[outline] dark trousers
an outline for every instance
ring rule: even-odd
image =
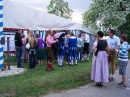
[[[17,67],[21,67],[21,63],[22,51],[22,47],[16,46],[17,58]]]
[[[78,60],[82,61],[82,53],[83,55],[82,51],[82,47],[78,47],[77,51],[78,55],[77,53],[78,57]]]
[[[89,52],[89,43],[84,43],[84,54],[87,54],[88,56]]]
[[[29,68],[35,68],[36,64],[35,56],[36,52],[36,50],[34,49],[29,49],[29,55],[30,61]]]
[[[66,62],[69,62],[69,54],[70,53],[66,52]]]

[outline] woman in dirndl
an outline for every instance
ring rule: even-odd
[[[108,62],[108,56],[106,52],[106,51],[108,47],[107,41],[103,39],[104,33],[102,31],[98,31],[97,34],[98,39],[94,45],[92,49],[94,50],[92,51],[96,50],[94,58],[92,64],[93,62],[92,67],[91,76],[91,80],[94,80],[95,81],[97,86],[103,86],[103,82],[108,82],[109,69]]]
[[[58,66],[62,67],[64,65],[62,63],[64,58],[65,52],[65,41],[64,43],[65,38],[64,40],[65,34],[61,34],[59,38],[57,39],[59,40],[57,44],[58,44]]]
[[[22,34],[22,45],[23,43],[22,50],[22,57],[21,58],[22,62],[26,62],[27,60],[27,56],[26,43],[26,39],[24,34]]]

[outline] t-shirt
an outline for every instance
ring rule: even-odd
[[[43,47],[44,43],[44,42],[42,38],[37,38],[38,44],[38,48],[44,48],[44,45]]]
[[[120,50],[118,52],[118,59],[122,61],[128,61],[128,51],[129,47],[128,46],[128,42],[123,42],[120,47]]]

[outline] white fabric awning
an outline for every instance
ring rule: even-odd
[[[60,17],[47,13],[44,12],[33,8],[27,7],[23,5],[7,0],[4,0],[4,8],[3,12],[4,16],[3,17],[4,24],[4,28],[26,28],[32,30],[46,30],[50,29],[57,30],[81,30],[91,34],[95,34],[94,33],[83,25],[66,19]]]

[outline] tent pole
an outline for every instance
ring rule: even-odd
[[[1,5],[0,10],[0,68],[3,68],[3,63],[4,65],[3,58],[4,60],[3,53],[3,47],[1,43],[1,39],[3,36],[3,0],[0,0],[0,7]]]

